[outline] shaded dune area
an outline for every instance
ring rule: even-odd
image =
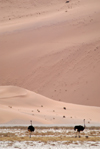
[[[99,18],[100,10],[100,0],[71,0],[67,1],[63,0],[14,0],[0,0],[0,116],[1,118],[0,123],[28,123],[30,119],[34,119],[34,123],[51,124],[58,124],[56,123],[64,124],[68,123],[69,124],[83,123],[83,119],[85,118],[88,124],[99,124],[100,120],[98,119],[100,111],[100,72],[100,16]]]

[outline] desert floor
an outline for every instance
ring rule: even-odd
[[[85,131],[81,133],[81,137],[79,138],[75,138],[76,135],[73,129],[73,127],[52,127],[48,126],[50,127],[36,127],[34,133],[33,132],[30,139],[30,135],[27,130],[27,127],[0,127],[0,147],[3,149],[7,149],[23,148],[32,149],[34,146],[34,149],[39,149],[37,148],[46,149],[68,149],[82,149],[80,148],[89,149],[99,149],[100,147],[100,127],[92,127],[86,128],[86,130]]]

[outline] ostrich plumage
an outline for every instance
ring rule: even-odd
[[[32,120],[30,121],[31,123],[30,127],[29,125],[28,127],[28,131],[30,132],[30,136],[31,138],[31,133],[35,131],[35,129],[32,125]]]
[[[35,129],[31,124],[28,128],[29,133],[30,132],[34,132]]]
[[[74,130],[77,130],[79,132],[84,130],[86,128],[82,127],[84,126],[78,125],[74,127]]]
[[[84,122],[84,126],[78,125],[77,124],[74,128],[75,131],[79,132],[80,135],[80,131],[83,131],[84,130],[86,126],[85,125],[85,119],[83,120]],[[80,137],[80,136],[79,135],[79,137]]]

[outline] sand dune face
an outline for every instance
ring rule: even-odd
[[[0,3],[0,63],[0,85],[13,85],[22,87],[28,89],[52,99],[65,102],[88,105],[96,106],[100,106],[100,101],[99,103],[100,95],[99,90],[100,86],[100,32],[99,34],[100,26],[100,21],[99,17],[100,11],[100,2],[97,0],[83,0],[72,0],[68,3],[63,0],[50,0],[52,1],[43,0],[29,1],[25,0],[3,1],[1,0]]]
[[[33,0],[35,1],[31,0],[4,0],[5,1],[0,0],[0,8],[1,12],[0,17],[0,22],[2,22],[6,23],[6,21],[10,21],[14,20],[12,21],[18,20],[18,22],[22,19],[27,17],[31,17],[33,19],[32,17],[38,17],[40,15],[44,15],[45,13],[49,13],[48,14],[52,12],[58,11],[63,9],[64,6],[65,8],[65,2],[67,1],[63,0],[50,0],[52,1],[46,0]],[[51,9],[52,7],[52,11]]]
[[[28,124],[30,120],[31,119],[32,119],[34,124],[77,124],[79,123],[83,125],[83,118],[87,119],[86,120],[86,124],[88,125],[91,125],[100,124],[100,119],[98,119],[100,111],[100,107],[84,106],[80,105],[70,104],[62,102],[56,101],[50,99],[35,93],[18,87],[12,86],[0,86],[0,93],[2,93],[0,97],[0,124],[4,123],[11,124]],[[5,95],[5,99],[4,97]]]

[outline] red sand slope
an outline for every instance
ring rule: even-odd
[[[61,101],[92,106],[100,106],[100,65],[100,21],[99,17],[100,11],[100,0],[72,0],[68,3],[63,0],[53,0],[49,1],[45,0],[37,0],[33,1],[23,0],[15,0],[9,1],[5,0],[0,0],[0,85],[13,85],[22,87],[31,90],[40,94],[56,100]]]

